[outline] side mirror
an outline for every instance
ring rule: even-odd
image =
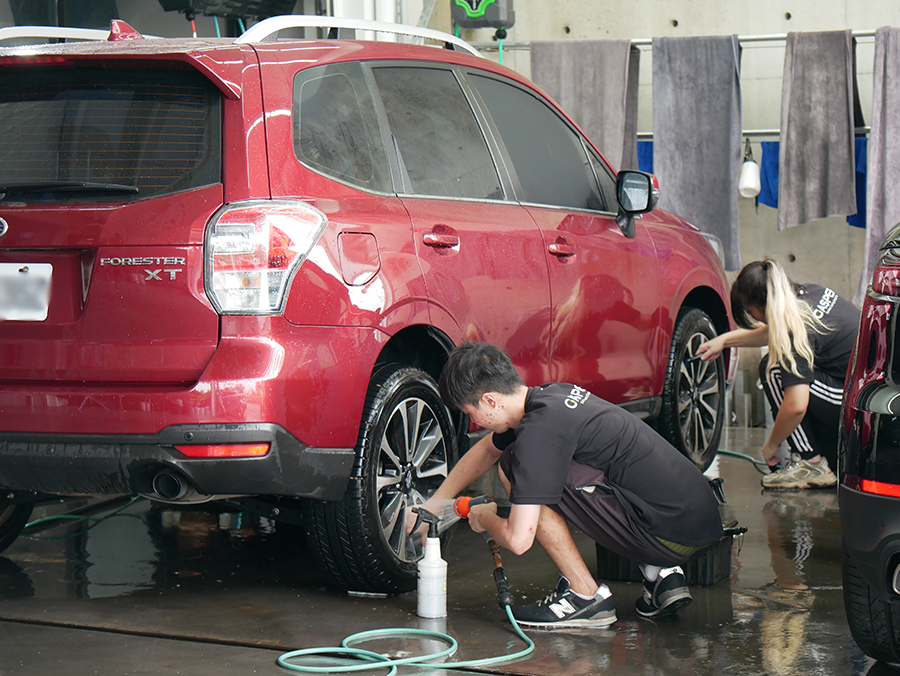
[[[658,182],[655,176],[643,172],[629,170],[618,172],[616,182],[616,192],[619,209],[617,217],[617,223],[627,237],[634,238],[635,232],[633,218],[635,214],[647,213],[656,207],[659,197],[659,189]]]

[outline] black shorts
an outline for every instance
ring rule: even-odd
[[[646,530],[630,516],[607,483],[601,470],[573,462],[570,466],[564,491],[559,503],[546,505],[563,516],[566,520],[603,547],[634,562],[663,567],[671,567],[685,563],[693,555],[675,552]],[[511,475],[511,456],[509,452],[504,452],[498,464],[508,479]]]

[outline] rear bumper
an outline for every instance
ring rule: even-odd
[[[156,498],[153,479],[161,475],[176,477],[201,495],[273,495],[337,500],[343,497],[356,455],[353,448],[311,448],[278,425],[249,423],[228,425],[179,425],[168,427],[155,435],[85,435],[0,433],[0,488],[33,491],[62,495],[89,494],[143,494]],[[266,456],[249,458],[187,458],[174,447],[188,440],[194,444],[226,444],[266,442],[271,445]]]
[[[892,581],[900,562],[900,499],[865,493],[841,484],[839,488],[839,499],[843,538],[847,554],[853,561],[868,584],[878,595],[882,601],[900,604],[900,595],[893,590]]]

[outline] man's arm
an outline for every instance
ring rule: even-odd
[[[492,444],[492,434],[489,433],[468,450],[460,459],[433,495],[424,503],[423,508],[435,514],[440,515],[447,504],[455,499],[457,495],[473,482],[479,478],[493,465],[497,462],[502,452]],[[417,516],[410,511],[407,515],[407,529],[411,531]],[[424,533],[424,525],[419,529]]]
[[[530,549],[535,539],[540,513],[541,505],[512,505],[509,519],[503,519],[496,514],[496,504],[474,506],[471,510],[468,519],[471,528],[477,532],[487,531],[498,544],[516,554],[521,555]]]

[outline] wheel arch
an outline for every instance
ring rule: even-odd
[[[403,329],[392,336],[381,351],[373,367],[372,375],[385,365],[394,363],[408,365],[421,369],[433,378],[435,382],[439,382],[442,371],[450,353],[456,346],[452,339],[444,332],[432,326],[424,325],[414,325]],[[468,450],[469,419],[462,412],[448,409],[456,432],[458,457]]]

